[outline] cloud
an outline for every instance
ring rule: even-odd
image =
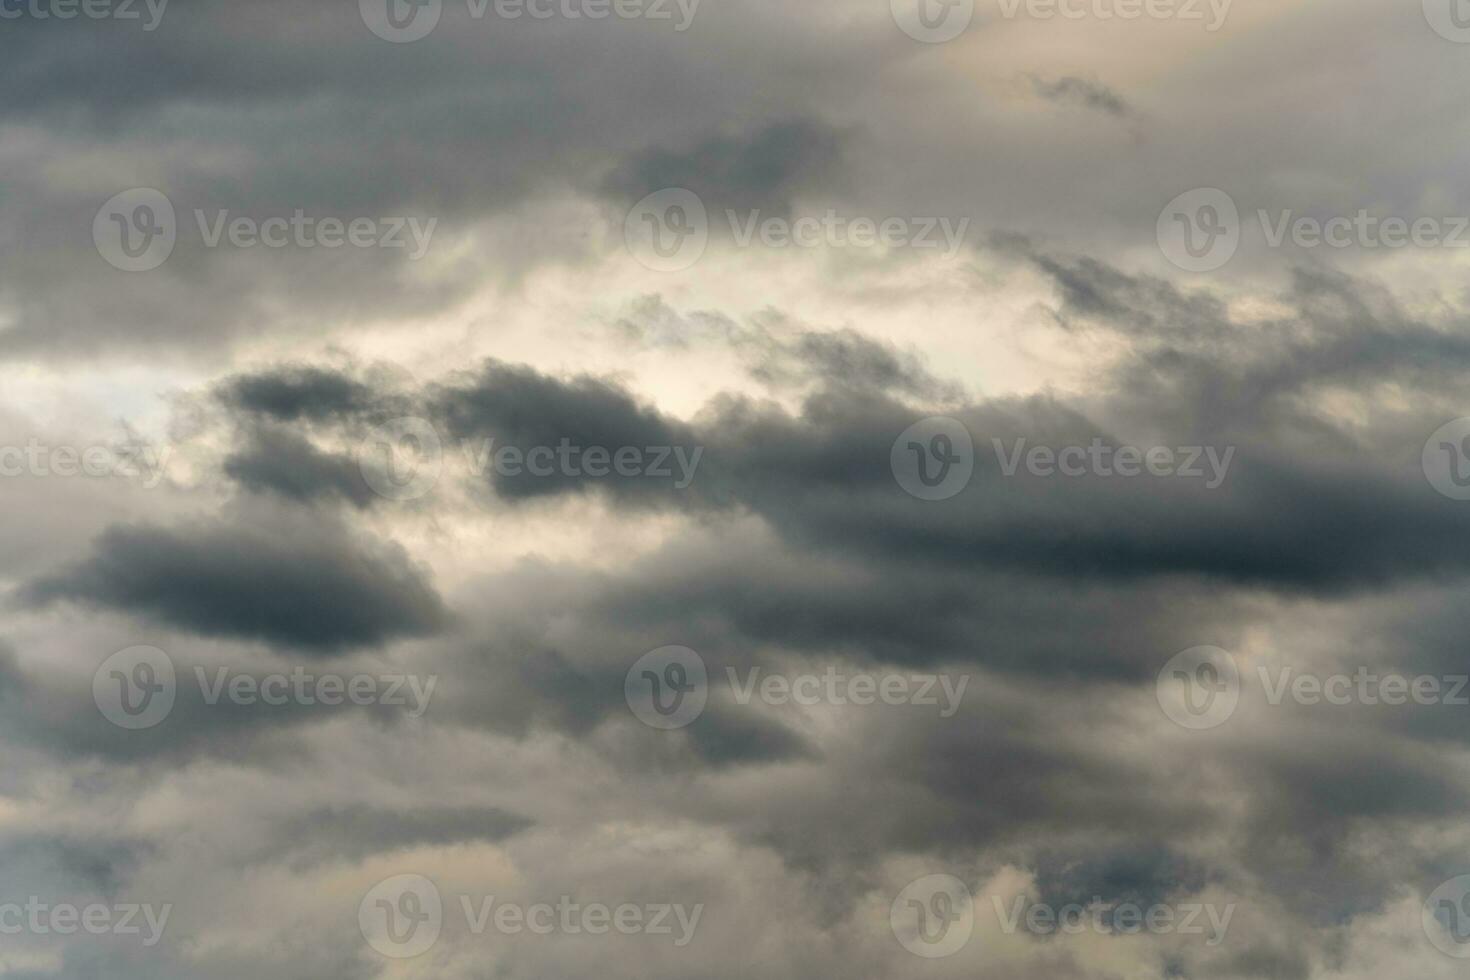
[[[380,499],[368,485],[356,460],[349,456],[321,452],[307,440],[286,431],[263,428],[255,433],[253,443],[243,451],[231,454],[223,463],[224,472],[246,489],[257,492],[270,491],[296,501],[340,498],[361,509]]]
[[[730,135],[708,136],[692,146],[677,149],[651,148],[638,152],[618,166],[604,183],[605,190],[630,204],[651,193],[668,188],[684,188],[697,194],[708,209],[758,210],[777,215],[789,213],[794,195],[831,180],[841,161],[847,134],[816,119],[799,118],[768,123],[753,130]]]
[[[90,559],[27,584],[21,595],[33,606],[65,601],[127,611],[201,635],[246,638],[293,647],[312,654],[329,655],[355,646],[376,645],[395,638],[430,635],[444,628],[449,614],[430,584],[402,549],[353,532],[336,523],[291,514],[278,523],[267,520],[211,520],[173,527],[115,525],[100,536]]]
[[[1064,104],[1073,104],[1119,118],[1126,118],[1134,114],[1133,110],[1121,96],[1101,83],[1072,76],[1048,79],[1032,75],[1031,80],[1036,93],[1049,101]]]

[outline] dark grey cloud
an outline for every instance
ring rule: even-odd
[[[954,43],[921,45],[897,30],[886,4],[707,3],[687,34],[650,22],[475,18],[456,0],[423,42],[389,45],[367,31],[355,5],[175,0],[157,31],[87,18],[1,20],[0,356],[16,362],[17,442],[59,418],[143,415],[148,390],[168,389],[181,464],[157,494],[6,478],[1,574],[15,595],[0,656],[0,851],[12,890],[178,900],[177,931],[155,952],[91,941],[6,943],[9,976],[355,978],[383,973],[353,922],[358,893],[399,870],[486,892],[709,901],[706,930],[687,954],[641,944],[445,940],[420,965],[439,976],[722,976],[748,960],[774,980],[834,972],[885,978],[915,971],[882,921],[896,885],[923,871],[1030,876],[1043,901],[1181,901],[1209,892],[1240,904],[1237,930],[1219,951],[1148,938],[1110,942],[1104,963],[1067,941],[974,945],[952,971],[996,980],[1449,975],[1418,935],[1416,899],[1465,867],[1464,708],[1247,704],[1220,730],[1184,733],[1159,714],[1156,671],[1177,650],[1213,642],[1255,667],[1461,673],[1468,510],[1426,486],[1418,458],[1426,436],[1464,410],[1470,344],[1450,253],[1262,255],[1249,233],[1233,265],[1212,276],[1177,277],[1153,249],[1159,207],[1189,186],[1227,188],[1242,211],[1465,213],[1464,155],[1453,139],[1466,60],[1413,10],[1240,4],[1219,35],[1146,24],[981,19]],[[690,187],[719,212],[969,216],[995,237],[940,269],[908,255],[730,253],[718,234],[703,265],[619,292],[605,273],[629,203],[667,186]],[[167,721],[145,732],[119,731],[93,705],[92,670],[108,652],[140,641],[166,646],[183,676],[224,663],[251,677],[329,658],[335,672],[436,672],[442,684],[422,718],[384,707],[209,705],[187,684]],[[972,682],[954,718],[910,706],[833,710],[737,703],[725,671],[826,669],[943,672]],[[194,208],[246,215],[421,216],[441,223],[424,262],[374,250],[251,252],[202,246]],[[1003,475],[994,446],[1149,444],[1233,449],[1225,482]],[[703,454],[688,488],[648,477],[464,473],[461,448],[679,446]],[[107,266],[89,239],[96,208],[119,189],[156,185],[178,206],[181,241],[163,268],[134,276]],[[638,655],[669,643],[697,648],[711,669],[710,707],[687,730],[658,733],[631,717],[622,680]],[[351,453],[377,425],[408,415],[438,426],[448,463],[436,489],[407,504],[370,493]],[[894,482],[889,450],[911,422],[942,413],[969,428],[978,460],[970,486],[948,501],[916,501]],[[376,355],[425,366],[424,381],[354,359]],[[1340,54],[1372,48],[1382,72]]]
[[[716,205],[782,210],[801,187],[829,187],[844,136],[804,99],[791,99],[781,113],[750,113],[748,95],[756,86],[711,36],[675,35],[668,25],[473,18],[466,3],[447,2],[439,31],[416,45],[389,45],[367,30],[355,4],[312,9],[266,0],[249,8],[208,1],[170,8],[155,32],[115,21],[8,19],[0,45],[0,79],[13,96],[0,113],[37,137],[8,151],[7,170],[28,174],[0,204],[0,280],[7,297],[0,357],[140,359],[167,351],[170,359],[227,360],[230,351],[266,336],[315,337],[325,328],[361,332],[375,323],[423,317],[455,308],[490,281],[515,279],[545,261],[587,260],[586,228],[552,226],[518,213],[530,202],[573,196],[624,208],[623,195],[650,181],[693,179]],[[265,220],[300,211],[312,218],[437,220],[426,261],[408,261],[407,250],[207,247],[196,211]],[[160,189],[178,213],[178,241],[167,263],[147,274],[122,275],[102,261],[91,241],[92,220],[104,201],[129,187]],[[783,74],[798,76],[821,35],[807,28],[784,37]],[[122,161],[116,168],[82,165],[86,178],[56,183],[40,175],[44,158]],[[475,238],[491,220],[514,226],[519,245],[502,250]],[[70,267],[61,289],[54,257],[64,254]],[[311,152],[299,150],[302,132],[311,132]],[[756,37],[740,45],[774,52]],[[668,82],[649,85],[650,69]]]
[[[1144,908],[1163,903],[1176,894],[1194,894],[1206,884],[1204,873],[1196,861],[1172,853],[1165,847],[1141,846],[1133,850],[1117,848],[1099,855],[1094,849],[1073,853],[1052,853],[1041,856],[1036,865],[1036,883],[1041,901],[1057,908],[1074,903],[1087,904],[1103,894],[1116,903],[1134,903]]]
[[[802,733],[775,719],[752,715],[730,703],[723,667],[748,663],[738,640],[713,621],[703,630],[692,629],[689,620],[639,610],[635,601],[623,597],[618,583],[571,568],[526,561],[504,575],[473,583],[477,615],[465,638],[453,638],[436,661],[436,669],[458,680],[437,693],[435,718],[523,737],[543,730],[561,732],[595,743],[616,765],[638,771],[653,761],[673,772],[768,763],[809,757],[815,749]],[[712,682],[724,693],[712,700],[699,726],[672,738],[636,723],[625,700],[624,679],[633,662],[646,651],[672,643],[695,646],[708,662]]]
[[[1261,416],[1273,407],[1266,391],[1247,401],[1232,393],[1223,376],[1247,373],[1279,387],[1273,398],[1284,414],[1271,423],[1332,435],[1322,420],[1285,416],[1287,399],[1315,378],[1294,381],[1262,366],[1230,366],[1172,349],[1147,356],[1151,370],[1137,381],[1181,403],[1159,428],[1156,445],[1183,447],[1213,448],[1220,467],[1228,449],[1233,457],[1218,488],[1184,479],[1129,481],[1090,475],[1067,482],[1026,474],[1004,476],[1001,459],[1016,447],[1116,445],[1122,440],[1081,412],[1046,399],[985,403],[949,413],[967,424],[976,445],[976,475],[967,493],[935,507],[907,497],[888,469],[890,444],[920,415],[878,390],[833,385],[808,396],[799,415],[741,397],[718,398],[691,424],[666,418],[610,384],[585,378],[566,382],[524,370],[492,365],[474,386],[447,390],[439,399],[452,433],[495,435],[512,445],[687,446],[705,447],[701,468],[687,493],[649,480],[602,481],[605,486],[636,487],[673,508],[746,506],[809,545],[969,569],[988,568],[1073,578],[1104,579],[1201,575],[1239,585],[1334,591],[1405,577],[1462,573],[1468,565],[1456,541],[1470,529],[1465,513],[1428,490],[1419,471],[1343,440],[1333,462],[1297,456],[1295,444],[1276,445]],[[498,492],[510,499],[585,490],[600,484],[592,477],[559,474],[549,477],[493,477]],[[1406,346],[1406,358],[1386,367],[1407,372],[1430,369]],[[1121,397],[1124,412],[1141,393],[1131,385]],[[1130,381],[1139,368],[1126,362],[1118,373]],[[1201,384],[1208,372],[1222,384]]]
[[[533,820],[495,807],[438,805],[430,803],[399,810],[361,804],[322,807],[294,816],[282,824],[271,852],[286,851],[299,863],[315,864],[338,860],[360,860],[364,857],[413,847],[502,841],[534,825]]]
[[[799,118],[768,123],[752,131],[706,137],[694,145],[672,149],[660,147],[642,150],[618,166],[606,180],[605,191],[633,203],[646,195],[667,188],[683,188],[695,192],[709,209],[758,210],[778,216],[789,212],[793,195],[831,180],[840,163],[847,139],[843,131],[816,120]]]
[[[136,645],[141,638],[162,645],[175,667],[176,697],[169,714],[154,727],[123,732],[98,711],[90,670],[114,649],[103,646],[86,674],[66,675],[21,663],[13,651],[0,658],[0,703],[6,708],[0,730],[11,745],[32,750],[54,763],[102,761],[123,771],[153,772],[204,759],[268,768],[301,762],[303,731],[354,717],[377,729],[391,730],[411,714],[429,711],[433,701],[421,707],[404,695],[405,704],[300,702],[292,696],[278,705],[257,697],[236,699],[225,686],[212,695],[207,687],[251,677],[258,692],[267,676],[292,674],[299,665],[271,660],[246,647],[228,648],[224,659],[206,659],[188,645],[130,630],[127,640],[108,640],[119,647]],[[335,660],[330,673],[344,678],[407,673],[407,669],[369,661]],[[312,686],[323,671],[314,666],[304,669]],[[132,852],[125,848],[116,852],[121,866]]]
[[[221,388],[219,395],[222,401],[245,412],[262,415],[284,422],[319,421],[364,413],[375,401],[373,391],[363,382],[333,370],[303,365],[287,365],[277,369],[232,378]]]
[[[351,531],[335,522],[293,515],[277,523],[260,520],[211,520],[170,527],[141,525],[112,527],[97,540],[93,554],[82,562],[26,584],[21,596],[30,604],[47,605],[63,601],[129,612],[202,635],[246,638],[320,654],[332,654],[354,646],[375,645],[395,638],[430,635],[445,627],[449,615],[433,587],[401,548]]]
[[[320,499],[341,499],[360,509],[382,499],[367,483],[357,460],[351,456],[324,452],[318,449],[308,440],[287,431],[263,428],[256,432],[247,448],[230,455],[223,464],[224,472],[246,489],[257,492],[270,491],[292,500],[305,502]]]
[[[1366,287],[1303,275],[1277,344],[1263,349],[1233,340],[1223,304],[1120,274],[1101,264],[1050,258],[1037,266],[1065,281],[1059,327],[1129,337],[1137,346],[1108,370],[1178,404],[1155,430],[1166,444],[1226,431],[1242,442],[1231,480],[1216,491],[1082,481],[1075,490],[979,466],[973,490],[941,506],[911,500],[893,484],[886,451],[916,411],[900,399],[934,388],[888,349],[845,331],[752,348],[788,358],[808,392],[795,410],[726,393],[688,421],[653,408],[621,383],[591,375],[560,377],[498,362],[430,387],[421,400],[451,435],[531,443],[639,444],[686,439],[708,446],[707,486],[637,499],[614,491],[611,502],[681,511],[708,526],[610,574],[528,563],[466,591],[495,599],[430,662],[454,679],[434,722],[530,738],[548,730],[597,745],[599,756],[630,777],[809,766],[815,776],[797,793],[753,797],[719,814],[691,803],[682,815],[721,827],[813,874],[869,878],[885,854],[987,855],[981,869],[1007,863],[1033,870],[1043,897],[1156,901],[1254,881],[1310,928],[1332,928],[1380,913],[1399,887],[1401,853],[1345,861],[1341,850],[1366,826],[1437,823],[1464,808],[1464,789],[1428,753],[1442,733],[1375,715],[1344,757],[1336,724],[1311,734],[1295,715],[1266,732],[1223,738],[1163,770],[1101,737],[1133,726],[1119,699],[1149,696],[1154,673],[1173,651],[1205,641],[1235,647],[1261,594],[1339,603],[1364,592],[1422,589],[1464,572],[1453,548],[1462,519],[1375,452],[1391,434],[1335,431],[1328,419],[1305,419],[1300,394],[1343,373],[1442,377],[1415,348],[1443,342],[1431,330],[1341,303]],[[836,656],[853,668],[886,664],[973,672],[979,694],[955,720],[886,712],[839,746],[730,701],[723,668],[816,662]],[[673,641],[700,649],[716,678],[710,710],[691,729],[671,737],[640,728],[620,701],[623,673],[639,653]],[[1083,445],[1140,410],[1136,386],[1117,391],[1078,408],[1055,399],[995,400],[955,408],[983,448],[990,437]],[[447,840],[466,829],[457,816],[418,824],[380,815],[347,818],[386,842]],[[1208,373],[1270,379],[1270,397],[1247,406],[1187,382]],[[1240,828],[1281,845],[1222,857],[1199,852],[1196,839]],[[335,399],[332,410],[292,415],[351,432],[373,413]],[[1386,350],[1350,364],[1335,354],[1354,336],[1380,337]],[[1226,814],[1204,792],[1203,772],[1222,774],[1238,804]],[[563,481],[542,494],[496,484],[505,501],[594,489],[590,481]],[[1287,976],[1300,968],[1301,948],[1280,946],[1266,958]],[[1172,332],[1180,310],[1214,323],[1215,331]],[[1271,360],[1305,351],[1329,351],[1319,367]],[[861,890],[833,898],[837,921]],[[1308,438],[1316,456],[1295,451]]]
[[[589,375],[563,380],[543,375],[531,368],[491,361],[476,372],[431,393],[428,407],[453,439],[471,445],[476,453],[510,448],[524,455],[534,450],[600,447],[610,452],[626,447],[641,450],[663,447],[662,451],[645,454],[649,469],[667,470],[668,476],[627,475],[610,467],[606,480],[580,475],[581,465],[555,465],[553,473],[543,476],[524,468],[487,466],[486,475],[498,494],[510,499],[526,499],[603,487],[630,498],[664,497],[674,492],[678,460],[673,450],[676,446],[689,460],[699,445],[690,426],[666,418],[655,409],[641,404],[619,385]]]
[[[1033,75],[1031,80],[1036,93],[1047,100],[1059,103],[1076,105],[1119,118],[1125,118],[1133,115],[1133,110],[1122,96],[1103,84],[1074,76],[1066,76],[1054,79],[1049,79]]]

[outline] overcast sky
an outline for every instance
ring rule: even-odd
[[[976,980],[1452,980],[1470,961],[1470,398],[1470,107],[1470,3],[1427,0],[0,0],[0,780],[0,977],[129,980],[937,978]]]

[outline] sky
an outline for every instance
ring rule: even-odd
[[[1470,401],[1470,187],[1470,3],[1436,0],[0,0],[0,793],[0,977],[22,980],[396,980],[932,978],[938,980],[1452,980],[1470,961]]]

